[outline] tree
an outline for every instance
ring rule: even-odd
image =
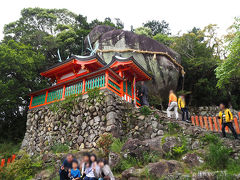
[[[45,60],[44,56],[40,53],[33,51],[30,45],[27,46],[21,43],[11,40],[6,43],[2,43],[0,46],[0,90],[1,91],[0,98],[0,124],[1,138],[8,139],[19,138],[23,137],[25,130],[27,107],[29,104],[30,99],[29,94],[30,92],[41,89],[46,87],[47,82],[40,78],[39,72],[42,71]]]
[[[133,31],[137,34],[140,35],[144,35],[151,38],[152,36],[152,30],[150,28],[146,27],[140,27],[138,28],[137,28]]]
[[[151,20],[153,21],[149,21],[143,24],[143,26],[151,29],[152,31],[152,36],[154,36],[159,33],[162,34],[170,35],[171,34],[170,32],[169,25],[166,21],[162,20],[161,22],[156,20]]]
[[[216,88],[217,81],[215,76],[214,69],[216,68],[219,61],[219,57],[214,55],[214,49],[208,46],[208,42],[204,40],[205,35],[202,30],[195,28],[193,30],[179,37],[177,37],[171,47],[178,52],[181,56],[183,66],[186,72],[185,79],[185,89],[192,92],[190,99],[190,103],[196,106],[209,105],[216,104],[227,99],[227,95],[226,91],[222,91]]]
[[[158,42],[163,44],[167,46],[169,46],[174,42],[174,38],[169,36],[169,35],[158,33],[160,34],[157,34],[154,36],[153,37],[154,40],[158,41]]]
[[[234,33],[231,33],[231,36],[228,36],[229,46],[228,44],[227,50],[229,51],[229,55],[226,59],[222,60],[218,67],[216,69],[216,76],[218,80],[217,85],[218,88],[224,88],[228,90],[231,97],[232,105],[239,109],[240,105],[240,97],[239,93],[240,79],[240,18],[236,18],[235,21],[234,25],[231,27],[234,31]]]
[[[58,49],[62,50],[66,50],[67,53],[63,55],[65,58],[71,53],[77,53],[81,47],[77,41],[78,36],[72,30],[76,31],[80,27],[80,23],[78,24],[77,18],[80,19],[76,14],[73,13],[65,9],[54,9],[32,8],[26,8],[21,11],[21,15],[20,19],[14,22],[7,24],[4,28],[5,42],[11,39],[25,44],[29,44],[33,47],[36,52],[42,52],[51,65],[58,60],[57,51]],[[59,44],[59,36],[61,41],[66,42]],[[80,20],[85,20],[83,18]],[[85,27],[85,22],[83,22]]]

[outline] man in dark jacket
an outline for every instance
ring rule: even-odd
[[[148,97],[148,90],[144,83],[144,81],[141,81],[141,86],[139,90],[139,95],[141,106],[147,105],[148,106],[149,106]]]
[[[62,166],[61,166],[59,171],[60,179],[61,180],[69,180],[68,173],[70,168],[71,170],[72,166],[72,162],[76,159],[74,159],[72,154],[68,154],[66,158],[63,162]]]

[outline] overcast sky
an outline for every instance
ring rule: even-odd
[[[96,18],[102,20],[106,17],[119,18],[124,22],[125,29],[130,30],[131,25],[136,28],[142,25],[142,23],[148,20],[165,20],[170,24],[170,28],[173,34],[177,34],[179,31],[184,32],[193,28],[194,26],[202,28],[210,23],[217,24],[220,28],[218,33],[223,34],[227,31],[226,30],[233,22],[234,17],[240,16],[240,0],[187,0],[114,0],[2,0],[0,7],[0,40],[3,36],[2,32],[4,24],[6,24],[16,20],[20,17],[20,11],[24,8],[32,7],[51,8],[66,8],[73,12],[87,16],[89,21]]]

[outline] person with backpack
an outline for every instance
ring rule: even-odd
[[[185,121],[185,114],[186,116],[186,122],[191,122],[189,121],[189,117],[188,108],[186,106],[185,96],[183,94],[179,96],[178,101],[178,106],[179,108],[182,112],[182,121]]]
[[[177,98],[172,89],[171,91],[170,89],[169,94],[169,102],[167,110],[167,115],[169,119],[171,116],[170,110],[171,111],[173,109],[174,109],[174,113],[175,113],[176,120],[178,120],[178,111]]]
[[[226,126],[231,130],[233,135],[236,138],[234,139],[238,139],[237,133],[236,132],[234,128],[232,123],[233,117],[232,113],[231,112],[228,108],[226,108],[224,103],[222,103],[218,106],[220,107],[220,111],[218,116],[217,116],[221,121],[222,127],[222,131],[223,137],[226,137],[226,133],[225,130]]]

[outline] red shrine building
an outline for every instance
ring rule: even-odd
[[[96,55],[86,57],[84,56],[74,56],[68,59],[49,68],[45,72],[39,73],[43,76],[52,80],[56,82],[56,84],[50,87],[34,92],[30,94],[31,98],[30,102],[29,109],[31,109],[53,103],[53,102],[62,100],[66,97],[76,94],[86,94],[89,89],[97,88],[104,89],[108,89],[123,99],[138,106],[140,106],[139,98],[137,97],[136,90],[136,82],[140,81],[144,81],[151,80],[151,76],[147,72],[133,57],[125,58],[117,56],[112,56],[112,61],[108,64],[104,61],[97,55]]]

